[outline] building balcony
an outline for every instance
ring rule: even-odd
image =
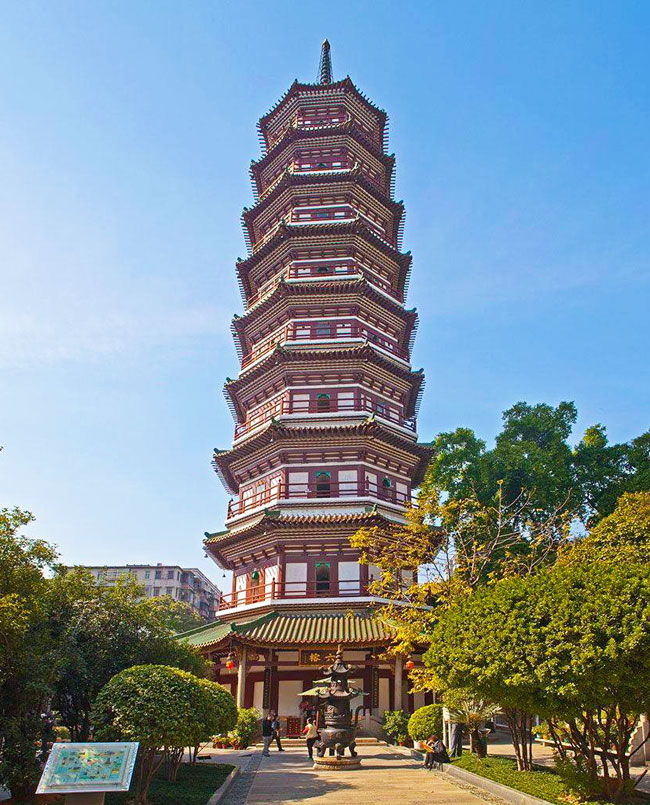
[[[278,345],[291,345],[302,346],[326,344],[335,345],[345,342],[366,341],[389,355],[407,363],[409,359],[408,351],[398,346],[395,342],[364,325],[355,325],[343,322],[328,324],[314,324],[304,323],[287,325],[267,340],[242,357],[241,366],[242,370],[246,368],[269,353]]]
[[[237,500],[230,500],[228,506],[227,521],[234,518],[271,505],[279,505],[283,503],[308,502],[316,500],[338,502],[351,502],[357,499],[371,499],[403,507],[410,503],[410,494],[399,491],[393,487],[386,487],[367,481],[348,481],[339,483],[328,481],[319,481],[315,483],[278,483],[258,492],[243,496]]]
[[[289,282],[315,282],[338,280],[342,278],[353,279],[360,279],[364,277],[367,281],[385,294],[401,302],[402,298],[393,288],[388,280],[379,276],[370,270],[366,270],[351,259],[346,260],[320,261],[303,265],[293,264],[265,284],[247,300],[247,306],[249,310],[269,296],[282,281]]]
[[[353,415],[357,414],[364,415],[373,414],[379,419],[415,434],[416,430],[416,423],[414,418],[404,418],[396,407],[366,398],[358,395],[351,399],[345,399],[325,398],[314,401],[294,401],[284,398],[275,402],[249,418],[244,422],[236,425],[234,439],[236,441],[264,426],[274,419],[289,415],[304,416]]]
[[[330,598],[356,598],[369,596],[368,584],[358,580],[319,581],[311,582],[302,581],[292,582],[284,582],[274,579],[266,583],[261,582],[254,586],[228,594],[223,595],[218,608],[221,611],[241,606],[267,602]]]

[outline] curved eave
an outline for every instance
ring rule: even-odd
[[[305,361],[312,359],[322,359],[325,354],[334,361],[344,358],[353,358],[357,357],[372,361],[396,374],[410,383],[413,391],[405,405],[405,416],[409,417],[416,413],[418,401],[421,396],[420,390],[424,384],[424,375],[422,369],[415,371],[404,368],[384,356],[366,342],[359,345],[341,348],[309,350],[293,350],[277,347],[249,371],[237,378],[227,380],[224,386],[224,395],[235,420],[239,423],[245,419],[246,413],[239,404],[238,393],[243,386],[269,371],[271,366],[286,363]]]
[[[322,185],[359,185],[392,215],[393,229],[391,234],[393,242],[399,244],[403,227],[404,213],[404,205],[402,201],[394,201],[388,194],[383,192],[367,178],[358,167],[346,173],[334,171],[315,174],[285,172],[269,193],[253,207],[242,212],[242,219],[247,243],[254,243],[254,218],[259,215],[279,197],[282,192],[290,188],[303,186],[316,188]]]
[[[205,549],[211,553],[215,554],[223,548],[250,537],[254,537],[271,531],[276,532],[290,532],[294,529],[300,531],[307,526],[318,526],[322,528],[338,528],[346,534],[350,527],[360,528],[365,525],[387,526],[395,525],[372,507],[369,511],[340,514],[282,515],[279,510],[267,509],[260,515],[243,526],[218,532],[205,534],[204,545]]]
[[[390,185],[392,180],[395,163],[395,155],[386,153],[376,145],[358,125],[352,120],[322,129],[289,127],[280,140],[260,159],[251,161],[250,173],[258,194],[263,192],[261,176],[265,168],[286,149],[295,142],[299,142],[303,140],[320,139],[336,135],[348,135],[354,139],[374,157],[384,164]]]
[[[331,280],[317,284],[313,282],[280,282],[263,302],[241,315],[234,318],[232,322],[232,330],[236,340],[237,351],[240,358],[246,350],[245,330],[261,317],[267,316],[274,306],[284,299],[317,293],[322,297],[339,294],[364,292],[380,306],[388,310],[397,318],[405,324],[405,331],[399,344],[401,348],[411,351],[417,327],[417,313],[415,309],[407,310],[398,302],[377,291],[365,277],[352,280]]]
[[[263,137],[264,144],[267,145],[266,129],[269,123],[293,97],[301,93],[318,94],[316,93],[330,94],[340,89],[351,91],[378,119],[380,130],[384,133],[388,119],[386,111],[375,105],[355,85],[347,75],[344,79],[327,84],[315,83],[301,83],[296,79],[280,99],[259,119],[258,127]]]
[[[341,235],[345,234],[358,235],[366,239],[372,246],[388,256],[401,270],[400,281],[407,280],[412,259],[411,252],[402,252],[378,237],[370,227],[361,220],[356,219],[332,223],[296,226],[291,224],[284,224],[279,227],[271,238],[260,248],[247,258],[238,261],[236,267],[241,287],[246,298],[251,294],[251,290],[248,275],[254,266],[271,253],[284,241],[289,238],[298,238],[319,235]]]
[[[411,477],[413,485],[417,486],[422,480],[433,452],[433,446],[410,441],[380,424],[371,416],[363,423],[351,425],[337,425],[288,427],[283,424],[272,421],[268,426],[238,445],[228,450],[214,452],[213,467],[229,492],[236,494],[237,482],[231,471],[232,462],[247,457],[274,442],[301,441],[307,440],[312,443],[320,438],[330,439],[351,436],[370,438],[389,446],[401,449],[404,453],[415,458],[417,463]]]

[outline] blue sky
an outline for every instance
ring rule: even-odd
[[[214,2],[3,2],[0,35],[0,440],[0,504],[30,508],[39,518],[30,532],[56,542],[66,563],[165,562],[198,565],[219,581],[222,573],[202,555],[202,533],[222,527],[227,499],[210,467],[211,449],[229,445],[233,424],[221,392],[224,378],[238,372],[228,324],[241,306],[233,264],[245,251],[238,216],[251,201],[248,162],[259,154],[255,123],[296,78],[314,80],[322,37],[331,39],[335,78],[347,75],[390,115],[390,148],[398,158],[396,195],[407,203],[404,245],[415,255],[409,303],[421,312],[413,364],[426,368],[427,388],[420,416],[420,439],[465,424],[490,441],[498,430],[501,410],[516,402],[575,400],[581,415],[577,434],[594,421],[605,423],[613,440],[630,439],[650,426],[648,343],[650,239],[650,5],[644,2],[472,2],[224,3]]]

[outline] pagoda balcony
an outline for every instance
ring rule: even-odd
[[[313,264],[304,266],[292,264],[274,277],[271,281],[265,284],[247,300],[247,309],[249,310],[257,304],[267,298],[282,281],[289,282],[313,282],[337,280],[341,278],[354,279],[360,279],[364,278],[372,285],[385,294],[400,302],[404,301],[387,280],[353,262],[346,262],[338,261],[320,261]]]
[[[236,441],[264,426],[274,419],[289,415],[306,416],[327,416],[333,414],[352,415],[356,414],[365,415],[371,414],[382,420],[415,434],[416,430],[416,423],[414,418],[404,418],[398,408],[357,395],[353,399],[345,399],[339,400],[333,399],[310,401],[293,401],[284,398],[271,404],[266,408],[235,427],[234,439]]]
[[[307,208],[297,208],[291,211],[290,220],[287,222],[284,218],[271,225],[254,243],[250,244],[250,251],[255,254],[269,241],[273,239],[280,227],[289,224],[294,227],[319,225],[357,221],[365,223],[372,233],[384,243],[394,249],[399,247],[387,235],[384,227],[364,213],[349,204],[339,204],[327,207],[306,209]]]
[[[301,346],[328,344],[337,346],[343,342],[368,342],[383,352],[406,363],[409,361],[409,353],[394,342],[365,326],[353,325],[345,323],[339,323],[326,328],[315,325],[295,324],[289,324],[266,341],[242,357],[241,366],[242,370],[246,368],[269,353],[278,345],[288,346],[292,345]]]
[[[323,481],[315,483],[298,483],[288,484],[283,482],[237,500],[229,500],[227,520],[270,505],[280,505],[284,502],[323,500],[350,502],[355,499],[368,498],[403,507],[411,502],[410,494],[399,491],[393,487],[384,487],[368,481],[327,482]]]
[[[266,583],[260,583],[222,596],[219,603],[219,610],[231,609],[240,606],[281,600],[286,601],[297,599],[341,598],[356,598],[369,596],[368,586],[372,583],[372,579],[367,583],[360,580],[335,580],[310,582],[300,581],[293,582],[273,580]]]

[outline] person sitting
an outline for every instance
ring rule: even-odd
[[[425,749],[424,767],[428,770],[434,768],[441,769],[443,763],[451,761],[444,744],[437,736],[433,735],[424,743]]]

